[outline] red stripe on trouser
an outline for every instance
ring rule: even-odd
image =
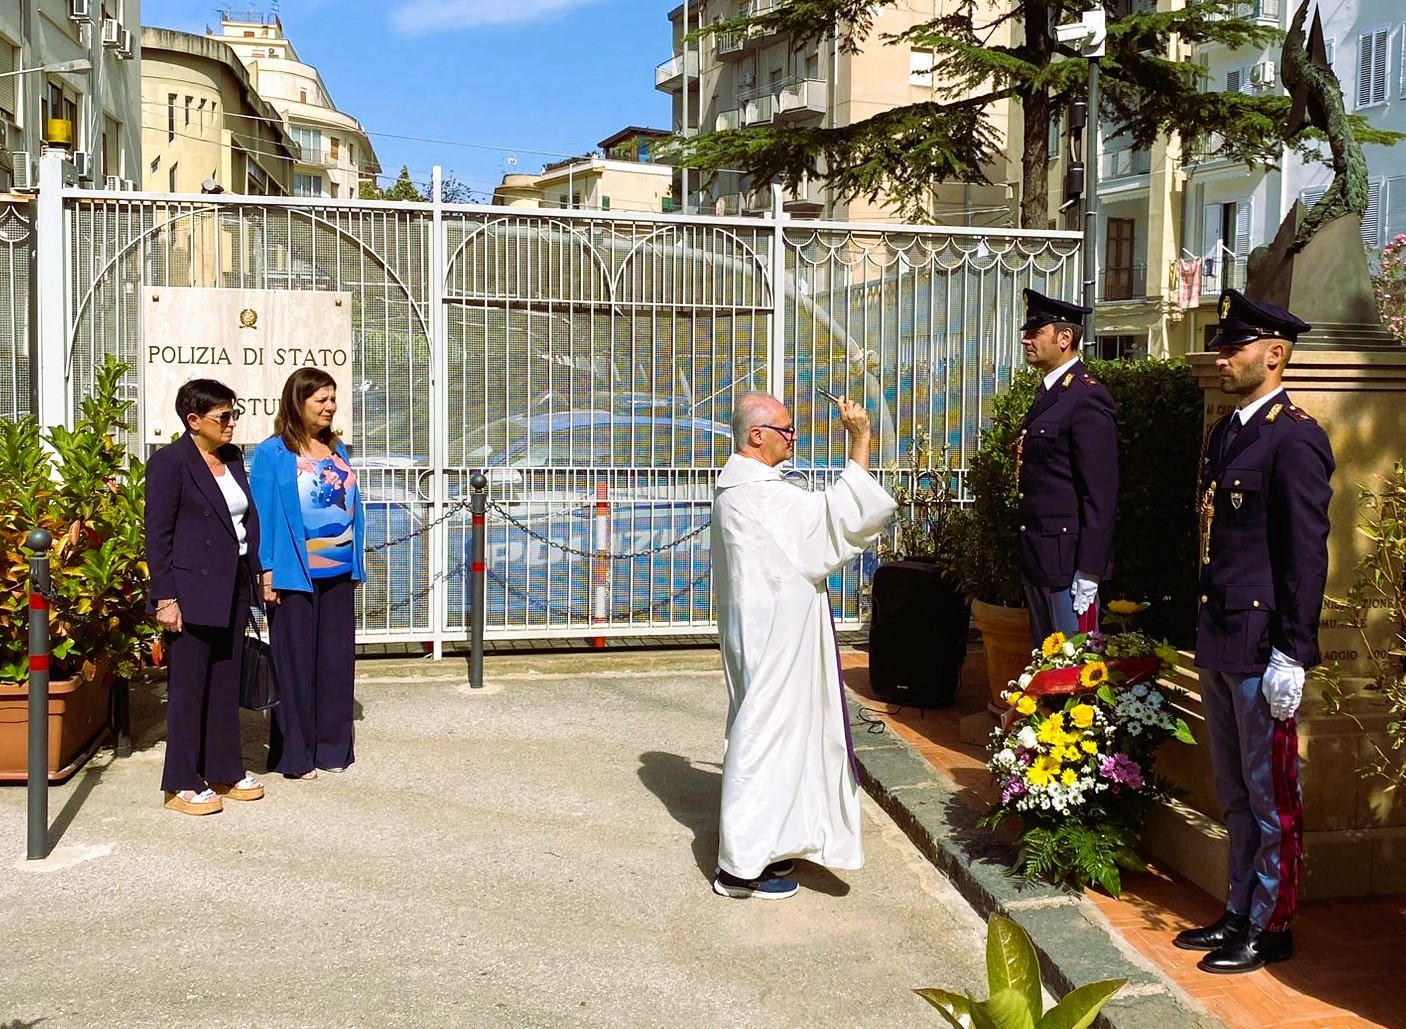
[[[1283,721],[1275,720],[1272,750],[1274,800],[1281,831],[1278,874],[1279,884],[1275,905],[1265,929],[1269,931],[1279,931],[1285,929],[1296,910],[1298,881],[1301,864],[1303,819],[1299,774],[1296,721],[1292,718]]]
[[[1098,613],[1096,605],[1091,604],[1083,613],[1078,615],[1078,632],[1087,632],[1096,631],[1098,627]]]

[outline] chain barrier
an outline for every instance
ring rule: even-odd
[[[534,530],[528,525],[507,512],[496,501],[490,501],[489,505],[501,518],[532,538],[548,546],[576,556],[590,558],[605,557],[611,560],[620,561],[653,556],[675,548],[697,537],[710,528],[711,521],[706,521],[698,527],[675,539],[643,550],[626,553],[614,553],[576,548],[552,539]]]
[[[487,570],[487,577],[496,584],[501,586],[506,593],[521,597],[528,606],[569,621],[580,621],[580,612],[561,607],[539,598],[524,589],[514,586],[504,578],[491,570]],[[710,571],[705,571],[670,595],[624,612],[623,617],[644,617],[684,599],[706,582],[710,575]]]

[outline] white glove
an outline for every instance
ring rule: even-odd
[[[1081,615],[1085,613],[1091,605],[1096,602],[1098,590],[1098,580],[1084,575],[1081,571],[1076,573],[1070,588],[1073,609],[1076,614]]]
[[[1286,720],[1293,717],[1301,701],[1305,679],[1305,670],[1300,664],[1272,647],[1270,659],[1261,682],[1261,690],[1269,705],[1271,716],[1277,720]]]

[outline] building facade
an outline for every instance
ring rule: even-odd
[[[673,97],[673,132],[688,136],[748,126],[841,127],[864,120],[884,110],[934,99],[933,53],[907,44],[886,45],[882,38],[942,14],[942,0],[920,13],[907,5],[876,7],[872,30],[858,53],[844,54],[833,39],[797,48],[788,34],[757,30],[712,34],[693,41],[685,37],[704,26],[766,12],[776,0],[694,0],[671,10],[672,56],[655,68],[655,87]],[[935,184],[927,213],[932,221],[983,226],[1013,226],[1016,185],[1008,181],[1006,159],[986,171],[993,185]],[[761,213],[772,209],[771,186],[733,171],[706,173],[681,168],[676,186],[684,212],[716,214]],[[907,220],[883,198],[841,198],[818,180],[783,194],[783,209],[794,216],[868,222],[899,222]],[[1007,138],[1012,105],[1002,102],[994,108],[993,119],[1000,137]],[[1003,43],[1010,28],[1002,25],[992,43]]]
[[[300,152],[275,109],[257,93],[245,68],[228,47],[214,38],[151,27],[142,29],[144,125],[142,187],[150,191],[190,193],[211,189],[251,195],[290,195]]]
[[[508,174],[495,190],[492,202],[497,206],[605,210],[647,213],[667,212],[674,209],[672,190],[674,174],[673,167],[655,161],[657,141],[671,135],[666,131],[630,126],[601,141],[594,152],[546,165],[540,175]]]
[[[243,63],[257,92],[277,110],[301,152],[293,174],[292,194],[345,199],[357,197],[360,178],[373,178],[382,170],[366,132],[356,119],[338,110],[317,69],[300,60],[291,42],[284,36],[278,15],[243,14],[237,17],[224,12],[217,40],[229,47]]]
[[[37,180],[37,162],[41,149],[49,142],[68,143],[80,184],[102,186],[109,178],[119,182],[140,180],[142,114],[140,82],[139,0],[0,0],[0,190],[30,188]]]

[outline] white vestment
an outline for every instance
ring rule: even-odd
[[[711,539],[714,594],[729,701],[721,797],[719,866],[747,880],[759,876],[767,864],[785,858],[802,858],[837,869],[863,866],[857,783],[851,766],[836,643],[825,579],[864,550],[891,518],[897,506],[876,480],[857,464],[850,461],[837,481],[824,492],[809,492],[783,479],[779,471],[757,460],[734,453],[719,474],[712,510]]]

